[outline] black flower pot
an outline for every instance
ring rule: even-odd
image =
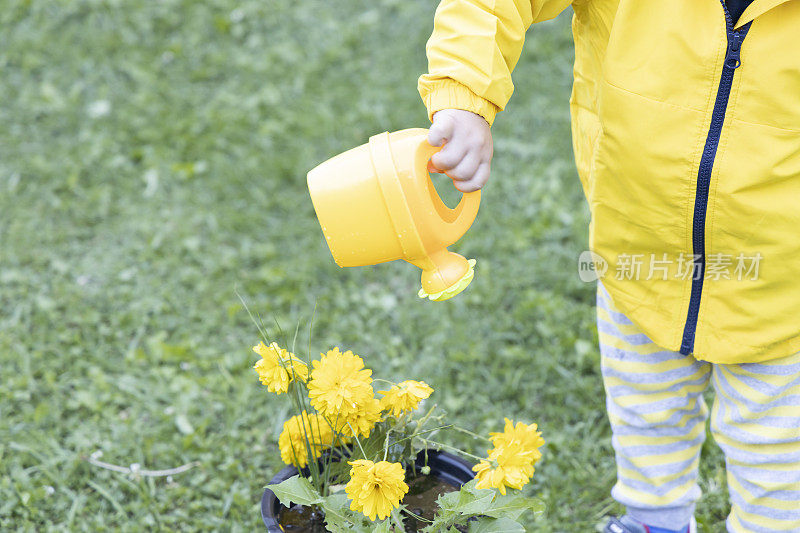
[[[429,450],[427,454],[427,465],[430,469],[430,475],[435,477],[444,482],[456,486],[460,486],[473,479],[472,465],[459,457],[445,452]],[[261,511],[262,519],[269,533],[280,533],[284,531],[279,524],[279,519],[281,511],[284,507],[271,490],[265,489],[261,501]],[[277,484],[297,474],[298,470],[292,466],[287,466],[278,472],[269,484]],[[425,452],[419,452],[415,462],[415,468],[419,471],[426,463]]]

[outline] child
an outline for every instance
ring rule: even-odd
[[[420,78],[419,89],[433,122],[428,141],[444,148],[432,158],[431,167],[448,173],[462,192],[480,189],[488,179],[492,154],[491,122],[512,94],[511,72],[519,57],[527,28],[572,6],[575,59],[571,106],[574,148],[578,171],[591,210],[590,243],[597,263],[608,267],[598,287],[598,318],[603,374],[619,476],[611,495],[627,507],[627,515],[609,522],[605,531],[616,533],[694,531],[693,512],[698,498],[697,467],[708,411],[701,394],[711,380],[717,394],[711,413],[711,431],[725,454],[731,506],[726,528],[732,532],[800,532],[800,192],[800,0],[443,0],[436,13],[433,33],[428,43],[429,73]]]

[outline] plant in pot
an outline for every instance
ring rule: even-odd
[[[334,347],[314,360],[305,360],[268,339],[261,327],[263,341],[252,348],[260,357],[254,367],[267,391],[290,399],[295,415],[286,420],[278,441],[282,461],[288,465],[267,485],[262,500],[262,516],[268,531],[330,532],[525,532],[517,520],[525,511],[543,512],[543,502],[524,494],[521,489],[529,482],[544,442],[535,424],[514,423],[507,419],[503,431],[483,437],[445,422],[444,412],[435,405],[425,405],[433,389],[423,381],[408,380],[397,383],[375,378],[358,355]],[[437,441],[436,434],[445,430],[459,431],[491,444],[486,457],[480,457]],[[458,456],[442,451],[448,448]]]

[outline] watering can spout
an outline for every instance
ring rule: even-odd
[[[462,255],[449,251],[446,247],[417,262],[409,261],[422,269],[421,282],[422,286],[418,294],[420,298],[426,298],[436,301],[443,301],[449,299],[463,291],[470,283],[474,276],[474,267],[477,262],[473,259],[466,260]]]
[[[428,160],[439,149],[427,143],[427,129],[409,129],[391,133],[384,133],[371,137],[368,143],[339,155],[313,169],[308,175],[309,189],[320,224],[334,258],[339,266],[363,266],[401,258],[423,270],[421,296],[436,300],[447,299],[462,291],[472,281],[474,262],[447,250],[447,246],[456,242],[468,229],[476,217],[480,203],[480,191],[465,193],[457,206],[452,209],[446,206],[437,193],[427,170]]]

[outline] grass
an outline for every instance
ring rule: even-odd
[[[414,82],[426,66],[424,48],[435,5],[425,2],[342,2],[79,0],[70,2],[13,0],[0,13],[0,95],[0,465],[0,529],[24,531],[258,530],[258,499],[265,483],[280,466],[275,444],[286,412],[256,381],[250,348],[257,335],[235,293],[240,291],[250,306],[289,329],[309,319],[316,305],[312,353],[338,344],[356,350],[382,377],[426,379],[459,425],[481,433],[498,429],[504,416],[539,422],[548,443],[533,486],[549,505],[548,514],[529,527],[544,532],[591,531],[606,513],[619,511],[607,495],[615,479],[594,330],[593,287],[577,280],[574,260],[586,246],[587,211],[572,160],[567,106],[572,56],[568,14],[532,30],[515,76],[517,94],[494,128],[497,158],[478,221],[455,249],[480,262],[470,291],[443,305],[417,300],[418,271],[403,263],[339,270],[329,255],[306,192],[304,174],[318,162],[367,140],[373,133],[427,124]],[[720,452],[708,445],[702,475],[707,496],[697,512],[707,531],[721,531],[726,508]],[[107,463],[162,470],[197,461],[196,467],[168,478],[136,477],[99,468],[86,460],[99,452]],[[455,434],[452,443],[475,447]]]

